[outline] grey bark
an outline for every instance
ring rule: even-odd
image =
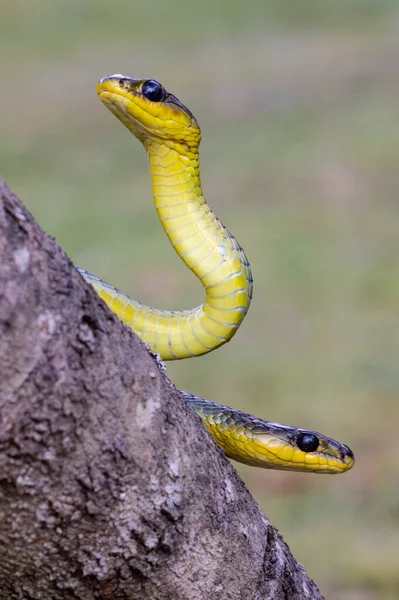
[[[141,341],[118,321],[76,271],[70,260],[49,236],[45,234],[0,177],[0,599],[201,600],[322,599],[320,593],[246,489],[233,468],[185,403]]]

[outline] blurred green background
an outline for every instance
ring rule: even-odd
[[[204,191],[213,209],[243,245],[253,266],[255,290],[252,308],[232,343],[206,357],[167,365],[169,375],[178,387],[271,420],[319,430],[350,445],[358,457],[354,470],[340,477],[271,472],[237,466],[251,491],[328,599],[397,599],[399,595],[399,468],[398,464],[399,384],[399,199],[399,3],[395,0],[353,0],[284,2],[267,0],[233,3],[229,1],[129,0],[15,0],[0,5],[0,171],[39,221],[76,262],[144,302],[165,308],[185,308],[198,304],[204,293],[169,246],[153,209],[147,160],[142,148],[96,98],[95,85],[100,76],[116,73],[159,79],[195,113],[203,130],[201,162]]]

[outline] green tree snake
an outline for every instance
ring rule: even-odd
[[[98,96],[105,105],[130,131],[143,144],[149,158],[155,206],[163,227],[177,253],[205,287],[205,301],[200,307],[182,311],[165,311],[143,305],[83,269],[78,269],[114,313],[157,353],[166,361],[198,356],[214,350],[232,338],[246,315],[252,298],[252,277],[250,265],[243,250],[234,237],[212,212],[203,195],[199,169],[199,148],[201,132],[195,117],[179,100],[155,80],[128,78],[120,74],[102,78],[97,86]],[[323,473],[338,473],[348,471],[354,465],[354,455],[347,446],[314,431],[296,428],[265,421],[222,405],[182,392],[182,396],[199,416],[218,444],[231,459],[265,468]]]

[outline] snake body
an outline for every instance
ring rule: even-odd
[[[149,158],[155,206],[164,229],[177,253],[205,287],[205,301],[200,307],[182,311],[166,311],[145,306],[83,269],[77,269],[119,318],[130,327],[165,361],[198,356],[214,350],[231,339],[246,315],[252,298],[252,277],[250,265],[243,250],[234,237],[216,217],[205,200],[200,182],[199,161],[200,128],[194,116],[176,97],[168,92],[156,80],[134,79],[117,74],[101,79],[97,86],[98,97],[106,106],[143,144]],[[353,454],[349,448],[319,433],[260,420],[255,417],[183,392],[182,396],[198,415],[213,437],[229,457],[248,464],[274,469],[309,471],[321,473],[337,473],[349,470],[354,464]]]
[[[150,308],[118,292],[87,272],[82,273],[92,284],[111,309],[165,360],[171,360],[197,356],[211,351],[231,339],[247,313],[252,295],[252,276],[250,266],[244,252],[232,234],[221,224],[208,205],[202,191],[199,169],[199,148],[201,133],[196,119],[178,100],[155,81],[136,80],[120,76],[113,76],[101,79],[97,89],[100,99],[144,145],[149,159],[155,205],[161,223],[175,250],[204,286],[206,295],[204,303],[197,308],[174,312]]]

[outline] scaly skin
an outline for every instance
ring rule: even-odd
[[[335,474],[346,472],[352,468],[355,461],[354,456],[349,447],[340,443],[317,432],[288,426],[261,420],[253,416],[190,394],[182,391],[182,396],[190,406],[198,415],[217,443],[224,451],[228,457],[246,464],[271,469],[312,472],[316,473]],[[300,447],[300,439],[307,435],[314,436],[317,446],[316,450],[305,452]]]
[[[84,270],[79,271],[94,287],[101,297],[125,324],[129,325],[164,361],[198,356],[214,350],[231,339],[247,313],[252,295],[252,276],[249,263],[241,247],[212,212],[203,195],[199,171],[199,145],[201,138],[200,128],[192,114],[173,96],[164,91],[165,99],[159,102],[150,102],[141,91],[147,80],[137,80],[115,75],[101,79],[97,87],[97,92],[101,100],[144,145],[149,158],[155,206],[164,229],[177,253],[205,287],[205,302],[197,308],[183,311],[165,311],[148,307],[130,298]]]
[[[83,269],[78,269],[118,317],[129,326],[165,360],[193,357],[212,351],[232,338],[247,313],[252,295],[252,277],[248,260],[239,244],[214,215],[205,200],[200,183],[198,150],[201,137],[199,126],[190,111],[173,96],[162,89],[162,99],[152,101],[145,97],[142,87],[153,80],[137,80],[115,75],[101,80],[96,88],[100,99],[143,144],[149,157],[155,206],[165,231],[178,254],[204,285],[206,295],[205,302],[197,308],[179,312],[164,311],[145,306]],[[267,422],[235,410],[183,392],[184,399],[199,416],[218,444],[229,457],[244,463],[265,468],[323,473],[338,473],[348,471],[354,464],[354,456],[349,448],[319,433]],[[304,449],[304,441],[315,447]]]

